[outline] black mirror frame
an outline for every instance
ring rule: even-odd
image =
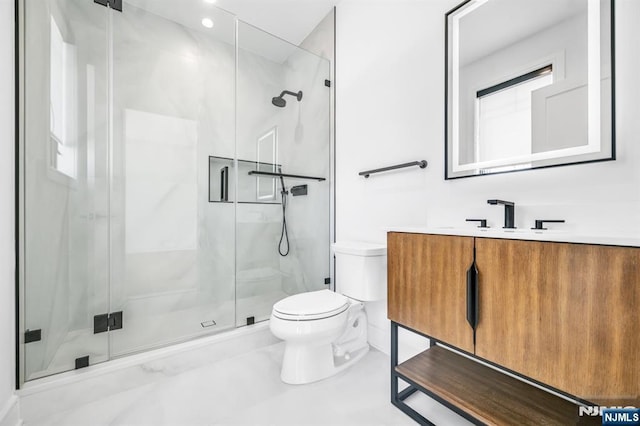
[[[445,101],[444,106],[444,140],[445,149],[444,154],[444,176],[445,180],[450,180],[481,176],[519,172],[554,167],[567,166],[579,164],[584,164],[616,160],[616,99],[615,30],[615,0],[610,0],[610,30],[611,72],[611,156],[604,158],[570,162],[558,164],[535,166],[529,168],[517,170],[499,171],[489,173],[473,174],[462,176],[449,176],[449,96],[449,16],[457,11],[473,0],[465,0],[449,11],[445,15],[445,26],[444,37],[445,41],[444,74],[445,79],[444,82]]]

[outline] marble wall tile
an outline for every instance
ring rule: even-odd
[[[309,195],[296,197],[289,195],[286,214],[289,240],[289,256],[281,257],[277,250],[282,228],[282,213],[281,206],[274,210],[267,206],[245,210],[253,213],[254,219],[246,215],[246,220],[238,220],[238,274],[246,274],[250,269],[277,270],[281,276],[281,296],[325,288],[324,279],[330,276],[329,267],[330,254],[329,247],[329,211],[330,164],[329,105],[330,91],[324,84],[324,80],[330,78],[329,65],[327,61],[240,22],[239,29],[238,105],[238,156],[253,160],[257,158],[257,141],[268,129],[277,128],[277,162],[285,173],[328,178],[326,182],[285,178],[285,187],[307,184]],[[304,91],[301,103],[291,96],[285,96],[287,104],[283,109],[272,105],[271,98],[279,95],[284,90],[295,92]],[[273,296],[275,301],[278,296],[265,285],[264,294],[266,298]],[[256,315],[264,317],[270,310],[270,303],[262,307],[267,311]],[[280,191],[281,183],[276,179],[276,191]],[[278,195],[276,201],[282,200]]]
[[[196,250],[197,218],[197,179],[196,158],[197,128],[196,121],[127,109],[125,113],[125,132],[124,139],[126,164],[125,169],[125,220],[127,224],[124,249],[127,254],[178,251],[192,251]]]
[[[234,48],[225,42],[140,9],[132,13],[122,14],[115,23],[114,68],[114,173],[112,209],[116,214],[114,219],[112,268],[114,303],[127,311],[134,323],[113,338],[118,354],[155,346],[173,342],[234,325],[233,300],[234,283],[233,258],[234,247],[233,230],[234,210],[209,203],[209,157],[219,149],[225,155],[232,154],[234,127]],[[148,118],[131,128],[132,111]],[[199,323],[214,320],[217,326],[206,330]],[[140,244],[135,247],[130,243],[136,235]]]

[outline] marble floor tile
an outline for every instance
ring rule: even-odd
[[[238,355],[183,369],[168,368],[165,362],[144,364],[146,369],[152,371],[154,380],[147,380],[134,387],[117,388],[111,395],[39,418],[32,418],[24,423],[28,426],[43,425],[85,426],[92,425],[337,425],[410,425],[416,423],[389,403],[389,357],[373,348],[361,361],[345,371],[329,379],[306,385],[286,385],[279,379],[284,343],[275,343]],[[437,424],[466,425],[470,423],[427,397],[412,397],[411,405],[426,415]],[[173,359],[171,364],[179,363],[179,359]]]

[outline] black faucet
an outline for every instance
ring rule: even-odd
[[[505,216],[504,229],[515,229],[515,203],[513,202],[494,199],[489,199],[491,200],[487,200],[488,204],[495,205],[501,204],[504,205]]]

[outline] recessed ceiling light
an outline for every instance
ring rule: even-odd
[[[216,3],[217,0],[203,0],[206,2],[204,3],[209,3],[211,4]]]
[[[203,26],[210,29],[211,28],[213,28],[214,24],[212,19],[208,18],[203,18],[201,22]]]

